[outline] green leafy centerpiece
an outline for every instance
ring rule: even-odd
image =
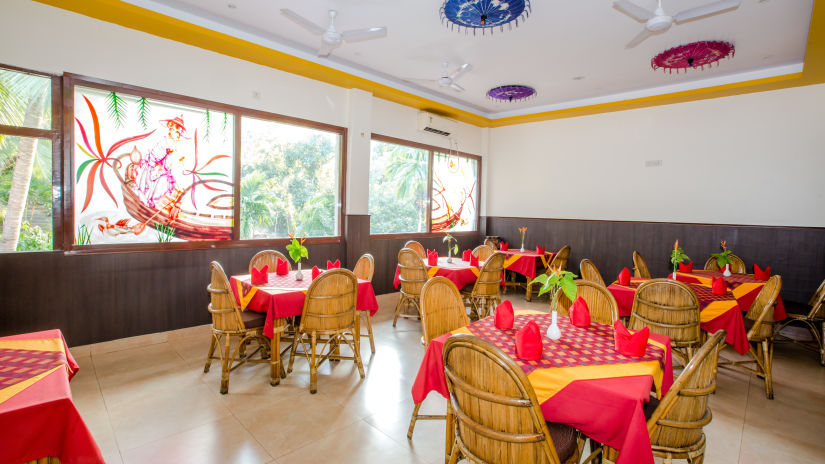
[[[444,242],[448,243],[448,257],[447,262],[452,264],[452,255],[453,253],[457,255],[459,250],[458,240],[450,234],[448,232],[443,239],[443,243]]]
[[[683,249],[679,247],[679,240],[675,240],[674,248],[671,254],[671,262],[673,266],[673,280],[676,280],[676,273],[678,265],[686,260],[690,260],[689,256],[684,253]]]
[[[558,340],[562,335],[557,323],[557,312],[556,305],[558,292],[562,291],[571,302],[575,301],[577,294],[577,287],[575,283],[576,274],[568,271],[559,269],[553,269],[549,274],[545,273],[533,279],[529,284],[541,283],[542,285],[539,290],[538,297],[549,292],[550,298],[552,321],[546,332],[547,337],[553,340]]]
[[[295,238],[294,233],[288,236],[293,240],[286,247],[291,259],[297,264],[296,280],[303,280],[303,275],[301,269],[301,258],[308,258],[308,249],[302,244],[305,242],[305,238]]]
[[[731,257],[732,251],[726,248],[726,240],[721,240],[720,245],[723,252],[711,254],[717,261],[718,267],[722,270],[724,276],[731,276],[730,265],[733,261]]]

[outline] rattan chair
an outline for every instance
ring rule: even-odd
[[[694,351],[700,344],[701,337],[700,330],[700,308],[697,296],[686,284],[668,279],[654,279],[643,283],[638,287],[634,299],[628,329],[639,330],[646,326],[650,328],[651,332],[670,337],[673,354],[686,366]]]
[[[357,290],[357,280],[354,274],[346,269],[332,269],[324,272],[313,281],[307,291],[300,323],[291,349],[288,372],[292,371],[294,359],[296,355],[308,358],[310,370],[310,393],[317,393],[317,369],[326,360],[351,360],[355,362],[361,378],[365,377],[364,370],[360,354],[360,318],[356,312]],[[339,350],[342,345],[348,346],[352,351],[352,356],[343,356]],[[302,352],[297,351],[299,343],[303,348]],[[307,347],[307,340],[311,345]]]
[[[580,266],[581,278],[585,280],[591,281],[599,284],[602,286],[606,286],[606,285],[600,273],[594,263],[590,260],[585,258],[581,261]]]
[[[211,281],[206,290],[211,294],[208,309],[212,316],[211,333],[211,342],[203,373],[208,373],[213,359],[219,359],[221,363],[221,381],[220,392],[225,395],[228,391],[230,371],[247,362],[270,363],[269,354],[270,340],[262,334],[266,315],[250,311],[241,311],[232,294],[227,277],[221,265],[216,261],[210,262]],[[276,355],[272,363],[271,382],[276,385],[280,380],[280,358]],[[260,345],[251,353],[246,353],[246,346],[254,340]],[[280,353],[280,348],[278,343],[272,343],[273,353]],[[275,329],[277,339],[283,330],[283,323]],[[235,349],[231,351],[231,342],[234,337],[238,339]],[[261,359],[251,359],[259,350],[261,354]],[[224,347],[218,350],[222,342]],[[214,355],[217,348],[218,356]]]
[[[481,261],[485,261],[496,251],[495,248],[485,244],[478,246],[472,250],[472,254],[477,257]]]
[[[755,374],[765,380],[765,391],[768,399],[773,399],[772,372],[772,364],[774,344],[773,336],[775,325],[773,313],[782,285],[782,278],[778,275],[773,275],[762,288],[745,316],[745,325],[750,346],[748,354],[751,359],[743,361],[729,361],[719,362],[719,366],[725,366],[736,367]],[[748,366],[753,363],[753,367]]]
[[[451,450],[449,464],[455,464],[461,456],[471,463],[575,463],[579,461],[583,441],[578,431],[568,425],[546,423],[535,393],[523,370],[508,356],[489,342],[467,334],[458,334],[447,339],[443,352],[446,380],[450,395],[450,407],[455,417],[455,425],[448,423],[448,432],[454,431],[454,443]]]
[[[276,272],[277,258],[287,262],[287,266],[291,272],[291,265],[285,255],[275,250],[263,250],[254,255],[249,264],[249,272],[251,273],[253,267],[260,269],[263,265],[269,265],[269,272]]]
[[[471,309],[471,317],[475,320],[486,317],[489,315],[492,308],[501,303],[501,276],[505,259],[505,255],[500,252],[494,252],[486,261],[479,273],[477,280],[470,291],[462,291],[465,302]]]
[[[353,272],[358,279],[369,281],[371,282],[374,274],[374,270],[375,266],[374,262],[374,258],[371,254],[367,253],[360,257],[355,266]],[[367,337],[370,343],[371,353],[375,353],[375,347],[370,311],[358,311],[359,317],[364,316],[367,328],[367,333],[360,333],[360,338]]]
[[[650,279],[651,275],[648,267],[645,260],[640,253],[634,250],[633,254],[634,272],[634,277],[639,278]]]
[[[825,366],[825,279],[819,287],[807,304],[810,308],[808,312],[804,314],[787,314],[787,318],[782,324],[778,326],[775,332],[775,341],[792,341],[805,347],[818,351],[820,355],[820,363]],[[814,343],[806,343],[786,337],[780,333],[783,328],[790,324],[796,323],[805,325],[812,335]]]
[[[577,296],[583,298],[587,305],[589,310],[591,321],[603,324],[612,325],[618,318],[618,306],[615,298],[610,291],[602,285],[597,283],[585,280],[576,280]],[[560,315],[569,316],[569,309],[573,303],[563,292],[556,293],[556,308]]]
[[[399,300],[396,307],[393,322],[393,327],[395,327],[399,317],[408,318],[420,318],[420,310],[419,299],[422,287],[428,279],[428,275],[422,259],[415,251],[408,248],[404,248],[398,252],[398,259],[399,277],[401,284]],[[410,306],[414,309],[415,313],[410,313]]]
[[[570,254],[570,245],[565,245],[555,254],[545,270],[545,273],[549,275],[551,273],[555,270],[565,270],[567,266],[567,262]],[[527,282],[526,287],[526,292],[525,297],[527,301],[531,301],[533,285]]]
[[[404,248],[408,248],[416,252],[421,258],[423,260],[427,259],[426,250],[419,242],[412,240],[405,242]]]
[[[485,238],[484,243],[484,245],[490,246],[493,250],[497,250],[500,248],[497,246],[495,241],[489,238]]]
[[[732,259],[730,266],[730,271],[733,273],[737,273],[746,274],[747,270],[746,266],[743,260],[736,255],[732,254],[728,256]],[[704,270],[708,270],[719,271],[721,270],[719,266],[716,258],[710,257],[706,262],[704,266]]]
[[[424,285],[421,294],[422,322],[422,337],[425,347],[429,345],[431,340],[454,330],[468,325],[469,321],[461,295],[455,285],[448,279],[444,277],[435,277]],[[421,404],[416,404],[412,413],[407,436],[411,440],[415,426],[416,420],[445,420],[445,415],[418,415]]]

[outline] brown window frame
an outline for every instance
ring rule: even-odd
[[[482,157],[461,151],[454,151],[440,147],[379,134],[373,133],[370,140],[415,148],[429,151],[428,168],[428,181],[427,200],[428,204],[426,221],[427,227],[427,232],[419,232],[376,234],[370,233],[370,239],[394,239],[411,237],[416,238],[431,238],[443,236],[446,232],[432,232],[432,193],[433,171],[433,161],[435,153],[455,153],[456,156],[477,160],[477,184],[478,196],[476,204],[476,227],[470,231],[462,231],[448,232],[456,237],[478,235],[480,224],[481,196],[481,181]]]
[[[74,89],[76,85],[98,89],[148,97],[169,102],[221,111],[233,115],[234,122],[233,199],[233,222],[232,239],[226,240],[128,244],[86,245],[74,245],[74,188],[71,176],[61,176],[63,204],[62,248],[66,254],[136,252],[267,246],[283,246],[291,242],[288,238],[258,239],[240,239],[240,191],[242,118],[247,117],[317,129],[336,133],[341,136],[338,219],[337,235],[332,236],[307,238],[306,244],[342,243],[344,230],[348,128],[290,116],[236,106],[188,96],[70,73],[64,73],[62,80],[62,127],[62,166],[63,172],[74,172],[73,160],[74,132]]]

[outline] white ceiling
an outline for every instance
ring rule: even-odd
[[[126,0],[130,3],[298,56],[492,119],[607,102],[793,73],[801,72],[814,0],[744,0],[736,10],[677,25],[629,50],[624,47],[644,26],[611,6],[611,0],[532,0],[532,14],[516,28],[482,36],[456,32],[442,24],[439,12],[443,0]],[[649,60],[664,49],[699,40],[724,40],[736,44],[735,58],[722,60],[716,68],[673,74],[652,71]],[[336,27],[339,31],[379,26],[388,27],[387,38],[344,44],[325,59],[315,55],[321,39],[281,15],[279,9],[288,8],[321,25],[328,24],[328,9],[337,9]],[[405,78],[438,79],[445,59],[455,67],[468,61],[473,69],[456,81],[467,90],[459,94],[447,88],[407,82]],[[525,84],[536,88],[539,96],[526,102],[498,103],[485,98],[489,88],[507,84]],[[669,15],[713,0],[663,0],[663,8]],[[639,5],[654,10],[657,0],[632,0]]]

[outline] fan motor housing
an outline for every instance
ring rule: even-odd
[[[652,32],[657,32],[665,30],[669,28],[672,24],[673,20],[671,16],[655,16],[647,21],[646,26],[647,29]]]

